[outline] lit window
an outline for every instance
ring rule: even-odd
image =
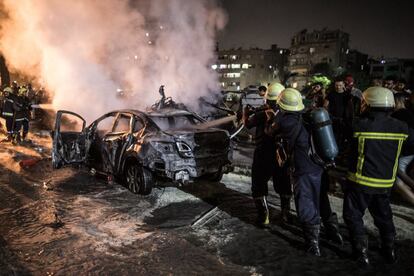
[[[269,65],[269,69],[272,69],[273,68],[272,65]]]
[[[220,64],[220,69],[226,69],[227,68],[227,64]]]
[[[249,65],[250,64],[242,64],[242,68],[245,69],[251,68],[249,66]]]
[[[346,54],[349,54],[349,49],[347,49],[346,52]]]
[[[239,73],[227,73],[223,75],[225,76],[223,77],[228,78],[239,78],[241,74]]]
[[[281,50],[279,52],[281,56],[283,54],[283,50]]]
[[[238,56],[237,58],[237,55],[232,55],[231,54],[230,59],[235,60],[237,60]]]
[[[240,86],[237,86],[237,91],[240,91]]]
[[[241,65],[239,64],[231,64],[231,68],[234,69],[240,69]]]
[[[315,48],[311,47],[310,48],[309,50],[310,54],[316,53],[315,52]]]
[[[215,64],[210,67],[214,70],[215,70],[219,67]]]

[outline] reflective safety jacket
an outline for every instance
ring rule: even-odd
[[[403,147],[406,147],[406,151],[410,153],[414,152],[414,130],[410,129],[406,123],[390,117],[387,112],[375,111],[371,111],[360,115],[360,117],[355,119],[353,123],[353,131],[351,141],[351,150],[349,158],[348,172],[347,178],[359,188],[363,189],[366,193],[386,193],[393,185],[395,181],[398,168],[398,160]]]
[[[8,96],[3,98],[2,110],[2,114],[0,114],[4,117],[13,117],[14,115],[14,106],[16,97],[13,96],[15,95],[10,95]]]

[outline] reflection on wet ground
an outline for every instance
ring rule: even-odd
[[[279,220],[279,199],[272,191],[269,198],[271,203],[272,225],[270,229],[265,230],[254,227],[255,210],[250,197],[250,178],[237,175],[226,175],[220,184],[198,182],[183,188],[166,187],[154,189],[150,196],[144,197],[133,194],[120,185],[108,183],[87,174],[83,171],[69,168],[53,172],[50,161],[46,159],[27,169],[18,171],[14,165],[0,167],[0,274],[71,275],[76,273],[97,275],[158,275],[163,274],[186,275],[232,275],[257,274],[271,275],[312,274],[369,275],[373,274],[386,275],[406,275],[414,270],[413,257],[414,253],[412,213],[401,207],[395,207],[397,230],[401,235],[398,242],[401,258],[396,266],[385,265],[378,253],[377,233],[369,227],[372,260],[375,265],[368,269],[362,269],[349,259],[350,245],[346,230],[342,224],[340,229],[345,235],[346,243],[343,248],[322,239],[323,258],[310,257],[303,252],[300,226],[296,221],[284,226]],[[339,210],[341,205],[340,199],[333,199],[334,208]]]

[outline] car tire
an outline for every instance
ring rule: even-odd
[[[223,174],[223,169],[221,168],[215,173],[211,173],[213,174],[209,175],[208,180],[212,182],[218,183],[220,182],[222,178],[224,173]]]
[[[151,193],[153,185],[154,178],[152,172],[147,169],[136,163],[131,163],[126,166],[125,173],[125,183],[127,188],[132,192],[136,194],[147,195]]]

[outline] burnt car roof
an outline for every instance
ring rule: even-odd
[[[193,113],[186,110],[178,109],[162,109],[160,110],[150,111],[146,113],[149,116],[168,116],[185,115],[193,115]]]
[[[106,114],[117,112],[121,112],[130,113],[138,115],[157,116],[167,116],[186,115],[193,115],[193,113],[186,110],[176,109],[163,109],[159,110],[143,111],[135,109],[122,109],[120,110],[115,110],[108,113]]]

